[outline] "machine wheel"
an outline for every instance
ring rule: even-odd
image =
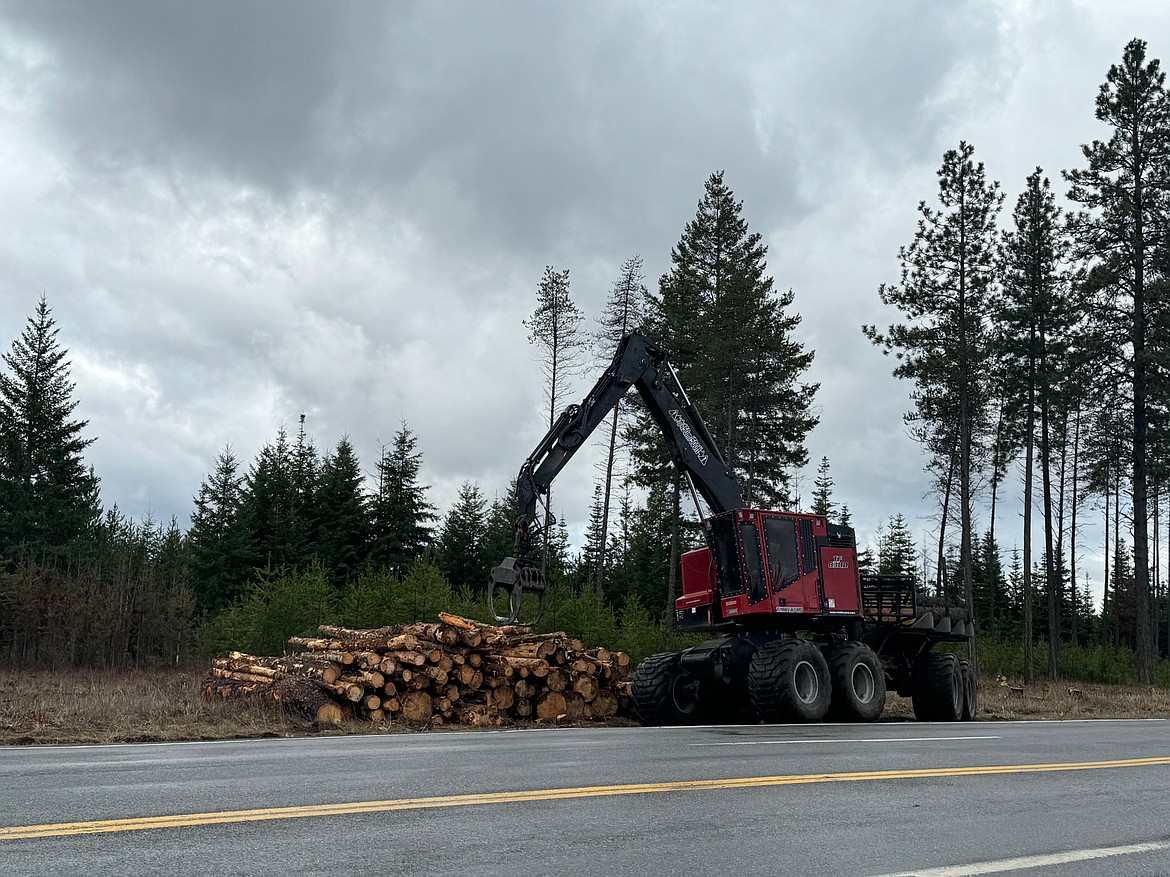
[[[810,642],[799,639],[786,639],[766,643],[753,654],[749,665],[748,686],[751,702],[760,718],[767,723],[818,722],[824,718],[830,704],[831,688],[828,666],[819,649]]]
[[[678,653],[661,653],[646,658],[638,666],[632,678],[631,691],[640,721],[646,725],[680,724],[689,720],[698,712],[698,681],[681,670]]]
[[[920,721],[957,721],[962,718],[964,703],[964,691],[960,666],[954,655],[928,652],[921,655],[915,663],[912,675],[914,687],[912,698],[915,717]]]
[[[973,721],[977,714],[977,682],[975,674],[968,661],[961,661],[959,666],[962,681],[963,695],[963,705],[961,720],[966,721]]]
[[[828,715],[835,720],[868,722],[878,720],[884,709],[886,694],[885,674],[880,660],[871,648],[860,642],[845,642],[828,651],[827,660],[832,687],[831,701]]]

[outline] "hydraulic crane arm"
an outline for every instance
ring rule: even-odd
[[[610,365],[581,403],[566,408],[523,465],[517,481],[519,514],[515,554],[493,570],[489,602],[498,621],[517,622],[526,593],[541,599],[545,582],[533,557],[542,528],[537,512],[541,496],[546,496],[552,482],[596,427],[608,416],[631,387],[635,387],[660,430],[671,458],[715,514],[742,507],[741,490],[698,412],[687,397],[664,350],[647,339],[638,329],[622,338]],[[500,613],[495,604],[499,592],[508,593],[509,609],[506,615]]]

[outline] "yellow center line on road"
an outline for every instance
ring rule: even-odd
[[[532,802],[625,795],[755,788],[794,785],[877,780],[943,778],[1162,766],[1170,766],[1170,756],[1162,757],[1059,763],[930,768],[923,769],[746,777],[568,788],[543,789],[257,809],[7,827],[0,829],[0,841],[261,821],[466,806]]]

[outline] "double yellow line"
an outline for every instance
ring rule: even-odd
[[[1053,772],[1170,765],[1170,757],[1060,763],[934,768],[903,770],[750,777],[501,792],[214,812],[122,819],[21,826],[0,828],[0,841],[55,837],[193,826],[451,807],[472,806],[672,792],[691,792],[869,780],[915,779]]]

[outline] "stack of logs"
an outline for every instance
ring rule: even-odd
[[[495,726],[518,720],[554,721],[610,718],[630,709],[628,654],[585,646],[562,633],[536,634],[524,625],[495,626],[441,613],[438,622],[359,630],[321,625],[318,637],[293,637],[289,643],[306,651],[285,657],[259,657],[236,652],[215,660],[202,688],[208,697],[261,699],[325,724],[339,724],[350,718],[379,722],[394,720],[417,723]]]

